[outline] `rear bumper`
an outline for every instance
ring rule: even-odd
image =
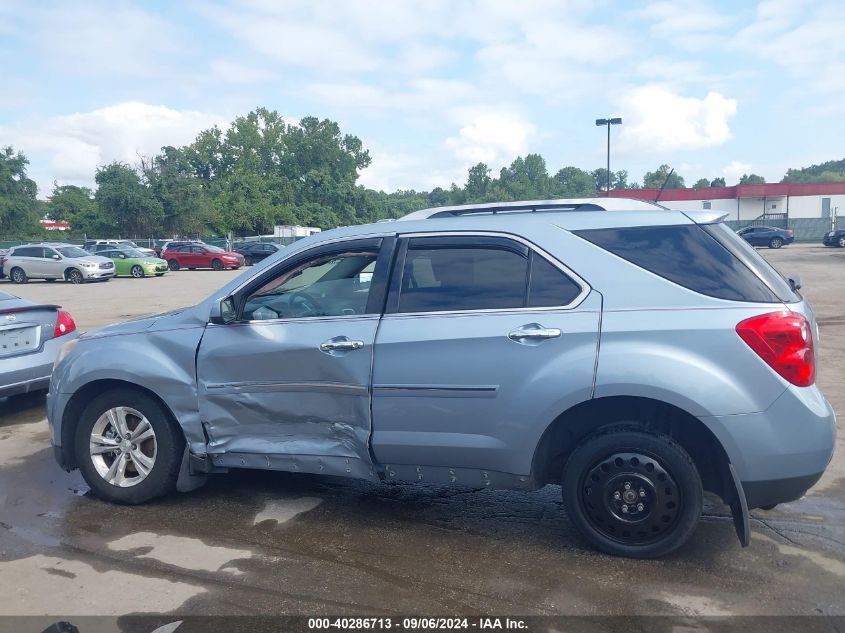
[[[62,345],[66,342],[78,337],[78,333],[74,331],[62,337],[49,339],[44,343],[39,351],[9,358],[5,358],[0,361],[0,397],[4,397],[42,390],[46,390],[49,386],[54,361]]]
[[[749,508],[765,506],[791,501],[800,497],[819,480],[832,458],[835,444],[836,420],[833,410],[816,386],[806,388],[790,387],[765,411],[751,414],[707,417],[701,418],[721,442],[742,483]]]

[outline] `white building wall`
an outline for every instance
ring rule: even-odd
[[[826,196],[822,195],[804,196],[790,196],[789,201],[789,216],[795,218],[818,218],[822,217],[822,198],[831,198],[831,214],[836,206],[838,208],[837,213],[837,217],[845,217],[845,195],[838,194]]]

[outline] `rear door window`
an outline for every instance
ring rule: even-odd
[[[699,224],[660,226],[584,230],[573,232],[578,236],[638,266],[695,292],[720,299],[748,302],[776,303],[782,300],[765,281],[735,253],[735,249],[729,249],[723,243],[724,239],[718,239]]]
[[[581,292],[581,287],[562,271],[547,260],[536,253],[532,252],[531,258],[529,292],[527,303],[528,307],[543,307],[564,306],[575,300]]]

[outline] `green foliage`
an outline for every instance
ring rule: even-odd
[[[788,169],[781,182],[788,183],[834,182],[841,182],[845,181],[845,159],[829,161],[808,167],[796,169]]]
[[[625,189],[629,187],[627,180],[629,175],[626,169],[614,172],[611,171],[611,180],[610,185],[611,189]],[[607,191],[607,176],[608,172],[606,168],[599,168],[592,171],[591,174],[594,180],[596,191]]]
[[[95,178],[98,187],[95,197],[98,212],[96,229],[102,234],[113,233],[132,236],[152,236],[161,225],[164,215],[162,203],[155,196],[151,189],[142,182],[139,174],[135,169],[122,163],[114,162],[97,170]]]
[[[724,177],[718,177],[713,179],[710,183],[710,187],[727,187],[726,182]]]
[[[702,178],[698,180],[691,186],[696,189],[701,188],[709,188],[710,186],[710,182],[707,178]]]
[[[23,153],[15,151],[11,145],[0,149],[0,234],[11,235],[22,237],[36,236],[42,233],[42,228],[39,223],[39,204],[37,200],[37,187],[35,182],[27,177],[26,168],[29,162]]]
[[[559,170],[552,178],[552,182],[550,188],[550,193],[553,198],[565,198],[594,197],[596,194],[596,183],[593,174],[572,166],[568,166]]]
[[[740,179],[738,184],[743,185],[752,185],[763,184],[766,182],[764,177],[754,174],[743,174]]]
[[[672,171],[672,168],[666,164],[661,164],[656,171],[645,173],[643,187],[659,189],[664,186],[666,182],[665,189],[676,189],[685,188],[683,177]]]

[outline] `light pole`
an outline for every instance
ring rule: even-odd
[[[607,126],[607,194],[609,197],[609,192],[611,188],[610,156],[610,129],[611,125],[618,125],[622,124],[622,119],[618,117],[613,118],[606,118],[596,119],[595,122],[596,126]]]

